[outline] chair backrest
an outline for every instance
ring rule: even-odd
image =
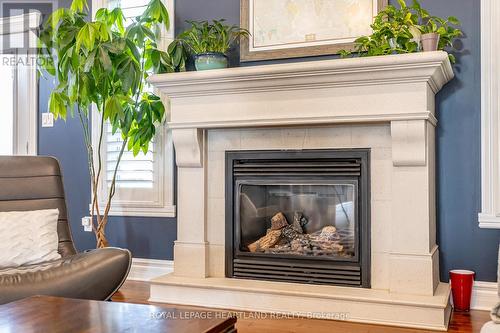
[[[76,253],[71,235],[68,219],[61,171],[58,161],[54,158],[50,157],[36,156],[0,156],[0,211],[22,211],[48,209],[55,208],[59,209],[58,231],[59,241],[59,253],[64,257],[75,254]]]

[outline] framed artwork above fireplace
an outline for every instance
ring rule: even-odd
[[[373,17],[388,4],[388,0],[246,0],[241,0],[240,27],[250,30],[250,37],[242,39],[240,54],[241,61],[250,61],[336,54],[341,50],[353,50],[354,40],[362,35],[370,35],[372,31],[370,26],[373,22]]]

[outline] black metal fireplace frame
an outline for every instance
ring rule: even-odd
[[[238,241],[239,234],[234,230],[234,221],[239,211],[236,202],[237,191],[234,190],[237,182],[251,183],[254,177],[239,177],[235,181],[234,169],[235,161],[246,161],[272,160],[277,158],[285,160],[337,160],[354,159],[359,161],[361,165],[357,192],[358,208],[355,213],[357,221],[355,233],[357,237],[356,242],[356,257],[348,259],[312,258],[303,270],[306,272],[329,267],[331,272],[360,272],[360,279],[359,284],[348,286],[370,288],[371,255],[370,228],[370,149],[323,149],[319,150],[276,150],[254,151],[226,151],[225,186],[226,195],[225,210],[226,219],[225,224],[225,272],[227,277],[236,277],[233,266],[240,261],[244,264],[257,264],[297,267],[302,267],[305,259],[290,255],[275,255],[271,256],[264,254],[244,252],[240,251]],[[350,177],[316,175],[305,177],[295,177],[291,183],[310,183],[327,184],[333,181],[352,181]],[[270,183],[276,181],[282,183],[288,181],[277,176],[268,176],[265,181]],[[319,283],[305,280],[300,283]],[[342,283],[330,282],[333,284],[345,285]],[[280,280],[275,278],[268,278],[272,280]]]

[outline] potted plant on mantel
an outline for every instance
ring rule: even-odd
[[[448,46],[453,46],[453,41],[462,35],[462,32],[458,29],[450,25],[459,26],[461,22],[455,17],[451,16],[446,19],[443,19],[439,17],[430,15],[428,11],[422,8],[418,1],[415,0],[411,8],[418,15],[418,21],[417,28],[422,32],[421,39],[422,47],[424,51],[432,51],[441,50]]]
[[[192,27],[181,33],[174,42],[169,46],[169,54],[186,58],[188,52],[193,54],[195,67],[198,71],[203,70],[224,68],[228,67],[227,53],[231,46],[240,39],[248,36],[249,32],[234,25],[232,26],[226,25],[223,20],[213,20],[211,24],[207,21],[187,21]],[[176,59],[176,63],[184,63],[186,59]]]
[[[88,21],[89,9],[86,0],[74,0],[70,8],[61,8],[55,11],[47,21],[41,32],[39,53],[42,75],[47,73],[55,77],[57,85],[50,95],[48,109],[57,118],[67,119],[68,108],[72,116],[76,113],[81,123],[88,156],[88,167],[91,181],[92,195],[91,211],[92,225],[97,241],[97,247],[107,247],[108,243],[105,232],[112,200],[115,193],[115,182],[119,165],[125,149],[131,150],[135,156],[141,152],[146,153],[156,133],[156,128],[164,119],[164,107],[159,97],[148,90],[146,80],[149,73],[172,72],[176,67],[170,56],[158,48],[156,31],[159,25],[169,26],[169,15],[161,0],[151,0],[144,13],[125,29],[125,19],[120,7],[112,10],[104,8],[98,10],[94,21]],[[123,139],[103,209],[99,207],[99,188],[103,173],[101,149],[107,124],[111,124],[113,133],[120,132]],[[96,111],[100,116],[98,139],[94,146],[91,137],[90,128],[91,106],[95,106]]]
[[[368,36],[362,36],[355,40],[355,48],[354,53],[360,56],[374,56],[410,53],[424,51],[430,51],[443,50],[447,47],[452,47],[455,39],[460,37],[462,33],[459,29],[452,27],[460,25],[460,21],[454,17],[450,17],[446,20],[438,17],[430,15],[428,11],[423,8],[417,0],[413,0],[413,4],[409,7],[404,0],[398,0],[400,8],[390,5],[385,8],[374,18],[374,22],[371,26],[373,33]],[[353,55],[351,51],[343,50],[339,52],[342,57]],[[455,63],[455,57],[450,53],[450,62]]]

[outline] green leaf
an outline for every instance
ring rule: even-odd
[[[78,100],[78,85],[79,81],[77,76],[75,75],[71,75],[69,80],[68,83],[68,89],[69,104],[72,105]],[[73,110],[71,107],[71,111]]]
[[[112,15],[117,28],[121,35],[122,34],[123,35],[125,31],[124,24],[125,18],[123,14],[123,12],[121,8],[118,7],[114,9],[113,10],[111,14]]]
[[[94,22],[94,30],[95,30],[98,37],[101,41],[108,41],[110,38],[111,32],[108,26],[104,23],[100,22],[96,22],[95,24]]]
[[[461,24],[459,20],[457,20],[459,19],[453,16],[450,16],[448,19],[449,22],[454,25],[459,25]]]
[[[87,73],[91,70],[94,65],[95,60],[96,50],[95,50],[90,53],[85,62],[83,69],[83,71]]]
[[[141,149],[141,147],[139,142],[136,142],[133,147],[133,153],[134,157],[136,157],[140,151]]]
[[[117,117],[124,117],[124,113],[123,109],[120,95],[114,95],[107,99],[104,110],[104,119],[106,120],[113,119]]]
[[[73,27],[71,27],[61,26],[58,31],[60,38],[58,42],[60,48],[65,48],[71,44],[72,43],[73,43],[78,30]]]
[[[130,129],[132,125],[133,117],[134,110],[132,108],[130,104],[126,104],[123,109],[124,109],[125,118],[121,121],[121,130],[122,134],[128,137]]]
[[[149,144],[147,141],[141,148],[142,151],[145,156],[148,153],[149,149]]]
[[[136,129],[132,129],[128,134],[129,138],[130,138],[127,145],[127,150],[131,151],[134,145],[134,142],[132,138],[133,138],[134,134],[137,130]]]
[[[72,16],[70,10],[66,8],[62,7],[56,10],[49,16],[44,24],[44,28],[50,28],[55,29],[56,27],[60,22],[63,18],[68,18],[72,19]]]
[[[103,44],[103,47],[113,54],[120,54],[124,52],[126,46],[126,42],[125,39],[121,38],[117,38],[110,42]]]
[[[408,12],[405,17],[405,20],[404,21],[408,23],[412,23],[412,13]]]
[[[73,0],[73,1],[70,7],[71,10],[77,12],[83,12],[84,8],[88,8],[88,5],[86,0]]]
[[[127,38],[126,40],[125,38],[126,44],[132,55],[138,64],[140,62],[141,56],[139,52],[138,48],[131,40]]]
[[[113,66],[111,60],[107,51],[102,47],[100,47],[99,50],[99,59],[103,67],[108,73],[112,72],[113,68]]]
[[[67,107],[65,102],[68,98],[61,93],[56,91],[52,91],[49,98],[48,106],[49,112],[51,112],[56,120],[60,117],[65,120],[66,120],[67,112]]]
[[[93,49],[95,44],[95,29],[92,23],[86,23],[78,33],[78,34],[76,38],[76,49],[79,51],[82,45],[89,51]]]
[[[143,15],[140,17],[141,21],[145,21],[148,19],[150,19],[157,23],[163,23],[167,30],[169,29],[170,25],[168,11],[165,6],[161,0],[151,0]]]
[[[140,70],[135,63],[130,59],[125,59],[119,66],[117,70],[117,75],[121,78],[122,86],[122,90],[125,94],[129,93],[129,90],[137,86],[138,86],[141,75],[139,72]]]
[[[96,21],[102,22],[106,22],[108,18],[108,16],[109,10],[106,8],[99,8],[96,13],[95,16]]]

